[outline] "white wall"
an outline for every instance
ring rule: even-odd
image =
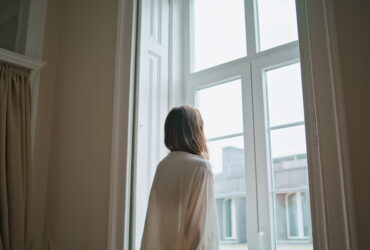
[[[38,179],[42,180],[48,174],[47,186],[38,183],[40,194],[40,209],[38,222],[42,223],[43,211],[45,211],[45,226],[50,232],[56,249],[75,249],[98,250],[105,249],[107,241],[109,189],[113,100],[117,4],[117,0],[49,0],[44,50],[44,59],[48,64],[43,73],[41,82],[38,127],[36,151],[35,168],[39,169]],[[47,190],[45,209],[42,202],[45,186]],[[37,231],[41,235],[43,230],[41,226]],[[33,249],[39,249],[39,240]],[[47,174],[47,165],[49,169]]]

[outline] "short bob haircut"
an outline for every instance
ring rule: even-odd
[[[183,105],[185,106],[176,107],[171,110],[167,116],[165,123],[164,133],[165,135],[165,144],[167,148],[171,151],[184,151],[193,154],[198,155],[208,160],[208,150],[203,128],[203,121],[199,110],[187,105]]]

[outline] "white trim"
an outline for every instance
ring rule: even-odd
[[[41,69],[45,64],[45,62],[39,60],[34,58],[23,55],[10,51],[0,48],[0,61],[2,61],[21,67],[26,68],[32,71],[36,71]]]
[[[244,64],[245,65],[260,58],[268,57],[283,51],[288,51],[296,49],[299,44],[298,41],[295,41],[285,44],[269,49],[243,57],[221,64],[205,69],[188,74],[187,77],[190,80],[209,75],[216,73],[221,70],[221,69],[226,68],[236,67]]]
[[[247,48],[247,56],[249,57],[256,54],[258,50],[258,36],[256,32],[258,32],[258,20],[256,20],[255,16],[257,3],[253,0],[244,0],[245,16],[245,29]]]
[[[184,7],[184,1],[173,0],[169,0],[169,42],[168,63],[169,67],[168,72],[168,109],[183,104],[185,100],[185,94],[184,65],[184,32],[182,32],[183,28],[184,28],[185,12],[183,11]]]
[[[111,170],[110,179],[110,192],[109,209],[107,250],[126,250],[130,249],[129,235],[130,225],[131,172],[132,166],[132,143],[133,131],[134,109],[134,90],[136,41],[137,13],[137,0],[119,0],[117,11],[117,29],[116,52],[116,61],[115,70],[113,119],[112,138]]]

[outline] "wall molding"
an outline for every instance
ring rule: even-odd
[[[34,58],[23,55],[10,51],[0,48],[0,61],[2,61],[11,64],[28,69],[32,71],[32,72],[40,70],[45,64],[46,63],[42,61]]]
[[[113,116],[111,165],[110,182],[110,193],[108,223],[108,230],[107,250],[129,250],[130,232],[130,228],[129,223],[130,219],[131,195],[132,157],[134,109],[134,90],[136,51],[137,0],[119,0],[117,11],[117,29],[115,70]]]

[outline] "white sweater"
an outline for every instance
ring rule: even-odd
[[[213,175],[208,161],[199,156],[181,151],[175,151],[168,154],[158,165],[151,190],[141,246],[141,250],[218,250],[218,228],[216,210],[213,187]]]

